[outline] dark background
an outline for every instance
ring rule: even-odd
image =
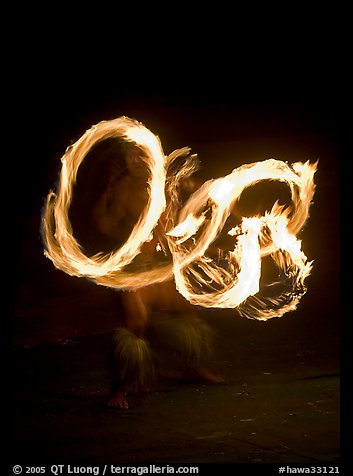
[[[119,299],[117,293],[55,270],[51,262],[44,257],[40,236],[40,211],[49,190],[54,187],[60,171],[60,159],[66,148],[95,123],[126,115],[141,121],[160,138],[166,155],[178,147],[189,146],[200,157],[204,178],[223,176],[242,164],[273,158],[285,161],[319,161],[315,180],[317,187],[308,222],[300,235],[307,258],[314,261],[313,272],[307,280],[308,290],[296,311],[281,318],[262,323],[239,318],[231,311],[218,311],[209,318],[226,344],[220,349],[233,364],[240,359],[241,367],[229,376],[251,382],[252,371],[261,361],[269,363],[288,379],[292,375],[338,375],[342,354],[340,276],[340,219],[341,169],[343,161],[343,118],[346,100],[337,81],[331,81],[323,72],[294,65],[273,69],[264,59],[245,74],[242,66],[233,62],[204,60],[203,66],[179,61],[156,70],[137,61],[132,69],[122,56],[117,58],[112,73],[106,71],[104,64],[95,63],[94,72],[78,57],[74,67],[53,61],[44,64],[31,61],[19,78],[14,109],[17,122],[23,125],[15,142],[16,195],[15,211],[17,232],[14,241],[17,259],[13,280],[14,288],[10,336],[15,352],[15,401],[19,407],[12,444],[21,450],[24,457],[41,455],[39,448],[45,448],[48,460],[68,454],[82,462],[86,456],[95,454],[82,434],[70,433],[81,410],[72,409],[67,401],[75,381],[70,373],[72,369],[98,368],[98,378],[102,377],[104,342],[81,339],[109,334],[115,325]],[[324,462],[331,441],[335,442],[340,429],[335,421],[329,428],[321,427],[322,442],[317,439],[307,451]],[[175,455],[160,444],[152,453],[143,455],[150,461],[183,461],[181,443],[176,437]],[[82,400],[96,419],[102,410],[89,401],[83,390]],[[58,432],[54,438],[48,429],[48,415],[56,415]],[[176,407],[186,409],[188,395],[176,395]],[[149,413],[140,413],[137,404],[135,417],[150,426]],[[273,402],[290,400],[290,396],[279,391],[272,396]],[[83,347],[54,347],[75,338]],[[135,458],[134,445],[126,439],[126,457]],[[112,428],[105,427],[103,438],[113,444]],[[95,381],[94,375],[81,384],[88,392]],[[227,404],[216,396],[213,404],[227,411]],[[52,395],[51,379],[59,383],[59,394]],[[67,427],[60,429],[62,407],[67,419]],[[61,437],[71,441],[70,449],[57,443]],[[312,460],[294,453],[287,457],[307,462]],[[171,410],[170,421],[179,422],[179,413]],[[198,461],[202,462],[208,452],[207,441]],[[157,399],[150,418],[161,410]],[[263,461],[278,461],[275,455],[263,457]],[[30,443],[30,434],[38,432],[39,437]],[[168,431],[160,429],[161,442]],[[307,389],[303,387],[303,406],[305,402]],[[193,448],[196,462],[199,445]],[[247,458],[245,449],[239,460]],[[307,427],[321,428],[309,422]],[[135,428],[125,427],[127,434]],[[99,460],[106,463],[108,455]],[[265,434],[272,435],[270,426]],[[337,461],[334,448],[332,459]]]
[[[77,81],[74,74],[65,79],[48,73],[43,77],[37,74],[34,81],[25,87],[22,103],[22,118],[27,123],[18,141],[25,147],[16,163],[18,169],[17,184],[20,193],[16,205],[16,218],[20,218],[20,240],[18,257],[20,264],[15,283],[33,283],[45,270],[46,280],[59,279],[65,284],[76,279],[64,276],[43,259],[39,230],[41,208],[48,191],[54,188],[60,171],[60,159],[68,145],[74,142],[92,125],[100,121],[126,115],[139,120],[160,137],[166,155],[178,147],[189,146],[199,156],[203,178],[214,178],[228,174],[231,170],[243,164],[273,158],[289,162],[304,161],[318,162],[318,170],[314,176],[317,187],[309,219],[302,233],[303,249],[309,260],[314,260],[314,269],[307,282],[309,289],[302,305],[314,305],[315,311],[305,321],[312,324],[318,333],[336,331],[339,327],[339,315],[340,177],[342,154],[342,114],[344,107],[342,96],[336,86],[328,87],[318,84],[315,89],[312,83],[296,85],[295,81],[258,84],[237,81],[225,74],[207,82],[202,74],[196,78],[190,73],[186,77],[154,80],[125,76],[129,72],[123,65],[121,78],[117,65],[116,81]]]

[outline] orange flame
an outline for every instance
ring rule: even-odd
[[[97,284],[119,289],[134,289],[174,278],[177,290],[192,304],[205,307],[220,308],[237,308],[241,315],[262,320],[282,315],[296,308],[301,297],[307,291],[304,282],[311,271],[312,266],[301,249],[301,242],[295,237],[307,220],[315,189],[313,178],[318,164],[296,163],[291,166],[281,161],[271,159],[239,167],[225,177],[205,182],[197,191],[192,194],[185,205],[180,209],[178,188],[182,179],[191,175],[197,169],[197,163],[187,147],[165,156],[159,139],[141,123],[126,117],[121,117],[114,120],[101,122],[91,128],[74,144],[67,149],[63,157],[58,194],[49,192],[42,216],[42,236],[46,248],[45,255],[60,269],[70,275],[86,277],[94,280]],[[108,254],[99,253],[88,258],[74,236],[69,217],[69,211],[78,170],[86,155],[97,141],[115,137],[137,145],[144,153],[142,157],[148,173],[147,189],[148,195],[146,206],[125,243],[117,250]],[[243,191],[263,180],[280,181],[286,183],[290,189],[292,202],[288,208],[275,203],[271,211],[262,216],[244,218],[239,226],[228,230],[228,234],[234,237],[234,249],[227,252],[218,253],[218,258],[210,258],[209,253]],[[129,266],[141,252],[142,245],[147,242],[163,220],[164,235],[154,248],[171,256],[171,260],[149,268],[135,266],[132,272]],[[261,260],[268,255],[272,257],[287,285],[276,298],[264,297],[260,294]],[[182,157],[185,161],[175,171],[171,172],[177,160]]]

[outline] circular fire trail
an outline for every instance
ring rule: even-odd
[[[42,214],[42,235],[45,246],[45,254],[57,268],[70,275],[89,278],[98,284],[121,290],[130,290],[173,279],[178,291],[193,305],[211,308],[236,308],[243,316],[263,320],[280,316],[295,309],[306,290],[305,280],[313,267],[301,249],[301,243],[296,236],[307,220],[315,190],[314,175],[318,165],[298,162],[291,165],[274,159],[243,165],[224,177],[206,181],[181,205],[180,195],[181,184],[197,170],[197,161],[188,148],[179,149],[165,157],[160,140],[141,123],[126,117],[120,117],[114,120],[101,122],[88,129],[79,140],[67,149],[63,157],[58,190],[49,192]],[[128,146],[127,158],[134,166],[131,172],[141,179],[141,166],[146,194],[141,210],[124,243],[108,253],[87,254],[74,235],[70,214],[79,168],[93,147],[106,139],[117,139]],[[244,191],[262,181],[279,181],[287,185],[291,195],[291,205],[285,206],[275,203],[270,211],[261,216],[244,217],[240,223],[226,231],[228,220]],[[262,259],[270,255],[278,269],[279,281],[268,285],[279,289],[275,297],[264,297],[260,285]],[[116,230],[121,227],[123,212],[111,206],[109,226]],[[224,230],[231,239],[233,248],[229,251],[217,248],[217,239]],[[131,180],[127,179],[116,186],[122,190],[125,186],[129,202],[133,199]],[[120,191],[119,199],[123,205],[123,195]],[[149,259],[152,254],[158,258]]]

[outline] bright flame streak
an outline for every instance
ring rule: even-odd
[[[204,221],[205,217],[201,215],[198,219],[191,214],[182,222],[178,225],[171,231],[165,234],[169,236],[181,238],[175,243],[178,244],[182,243],[188,239],[196,233]]]
[[[291,277],[295,274],[294,288],[298,285],[304,286],[304,280],[310,272],[312,264],[306,264],[306,257],[301,250],[301,243],[294,236],[306,221],[314,191],[313,176],[316,170],[316,164],[296,164],[293,169],[281,161],[270,159],[259,163],[245,165],[235,170],[227,177],[205,183],[189,200],[180,214],[180,221],[190,212],[197,213],[207,202],[210,197],[214,203],[209,205],[211,210],[211,216],[199,235],[185,245],[169,240],[169,245],[173,253],[175,279],[177,288],[182,295],[193,304],[208,307],[236,307],[259,290],[258,282],[260,277],[261,256],[287,253],[287,259],[276,258],[276,262],[286,275],[291,268]],[[228,253],[227,262],[233,265],[233,270],[239,269],[239,273],[234,273],[231,280],[223,281],[222,289],[210,290],[209,284],[220,271],[217,263],[204,261],[203,256],[221,231],[230,213],[231,208],[239,198],[243,190],[262,180],[279,180],[288,184],[292,193],[293,206],[288,210],[276,205],[268,216],[260,218],[255,222],[244,220],[238,230],[231,230],[230,234],[239,234],[238,242],[233,252]],[[266,309],[253,309],[253,317],[264,320],[270,315]],[[286,305],[286,312],[295,309],[298,302],[293,293],[287,300],[292,302],[292,306]],[[197,274],[198,288],[194,285],[195,265],[202,267],[202,274]],[[266,230],[271,234],[272,242],[257,249],[255,243],[267,243]],[[248,223],[257,223],[257,233],[251,232]],[[276,315],[280,315],[282,309],[279,308]],[[277,304],[269,301],[272,308]],[[200,283],[204,290],[200,292]],[[255,287],[254,279],[258,280]],[[288,215],[293,217],[290,221]]]
[[[174,269],[175,277],[177,288],[181,294],[186,297],[193,304],[208,307],[231,308],[236,307],[244,301],[247,297],[256,293],[259,291],[259,283],[261,272],[261,262],[260,249],[258,237],[260,229],[260,221],[256,218],[249,218],[244,221],[244,235],[240,237],[237,252],[233,252],[233,256],[239,255],[240,259],[239,263],[240,271],[237,275],[236,281],[230,286],[224,286],[223,292],[218,292],[206,294],[199,294],[194,292],[192,287],[188,281],[184,277],[185,269],[175,264]],[[202,258],[200,266],[205,274],[212,280],[216,281],[220,273],[214,273],[215,267],[210,265]],[[199,281],[206,284],[207,280],[202,278],[199,274]]]
[[[148,240],[166,204],[164,189],[165,178],[165,159],[160,142],[155,135],[138,122],[125,117],[110,121],[103,121],[89,129],[75,144],[67,149],[62,159],[62,166],[60,178],[60,186],[58,196],[51,192],[48,196],[42,219],[42,235],[46,248],[45,255],[52,260],[55,266],[71,275],[89,277],[98,283],[113,287],[137,287],[145,285],[148,280],[153,278],[154,272],[145,274],[141,276],[119,272],[139,254],[141,246]],[[147,206],[126,243],[114,253],[107,255],[99,254],[90,258],[85,255],[74,237],[68,216],[71,203],[73,186],[76,180],[78,169],[87,154],[94,144],[110,137],[117,137],[129,142],[136,142],[146,153],[146,166],[150,174],[149,183],[149,197]],[[155,276],[155,281],[167,279],[171,277],[172,270],[165,268]]]
[[[209,195],[218,205],[222,206],[226,206],[232,199],[234,195],[235,191],[235,186],[233,182],[230,178],[226,177],[216,181],[210,186]]]
[[[301,243],[295,236],[306,222],[315,189],[313,178],[318,164],[296,163],[290,166],[281,161],[271,159],[239,167],[225,177],[205,182],[189,199],[180,211],[178,188],[181,180],[194,172],[197,166],[195,156],[190,156],[188,148],[179,149],[165,158],[159,139],[141,124],[129,118],[122,117],[111,121],[104,121],[90,128],[63,156],[58,195],[50,191],[42,217],[42,234],[46,249],[45,253],[53,262],[56,267],[71,275],[84,276],[92,279],[98,284],[120,289],[136,288],[173,278],[173,273],[177,289],[192,304],[207,307],[232,308],[238,307],[240,313],[246,316],[263,320],[278,316],[295,309],[305,291],[304,280],[310,273],[312,266],[301,249]],[[68,215],[78,168],[94,144],[110,137],[117,137],[128,142],[135,143],[144,151],[143,157],[148,173],[148,200],[145,208],[126,242],[116,252],[105,255],[100,253],[92,257],[87,257],[75,239]],[[205,255],[223,228],[232,209],[245,189],[263,180],[277,180],[287,184],[291,192],[292,204],[286,208],[277,204],[263,217],[251,217],[243,220],[241,225],[227,232],[236,237],[235,248],[225,256],[223,265]],[[149,239],[164,212],[166,235],[158,245],[158,249],[169,249],[173,262],[147,270],[138,269],[131,273],[125,269],[140,252],[141,246]],[[291,285],[291,290],[282,292],[278,298],[262,298],[259,292],[259,284],[261,273],[261,258],[270,254]],[[186,160],[173,174],[169,172],[180,156]],[[165,189],[168,193],[169,201],[167,209]]]

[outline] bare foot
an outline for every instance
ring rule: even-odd
[[[189,379],[190,380],[202,382],[213,383],[220,383],[224,382],[224,379],[208,370],[203,368],[199,368],[190,370],[186,373],[185,372],[185,377]]]
[[[158,370],[158,375],[163,378],[177,380],[182,380],[184,377],[183,373],[179,371],[175,370],[176,371],[172,370],[171,370],[162,369]]]
[[[108,405],[112,407],[117,408],[128,409],[129,407],[128,403],[126,399],[123,391],[116,391],[111,397],[108,402]]]

